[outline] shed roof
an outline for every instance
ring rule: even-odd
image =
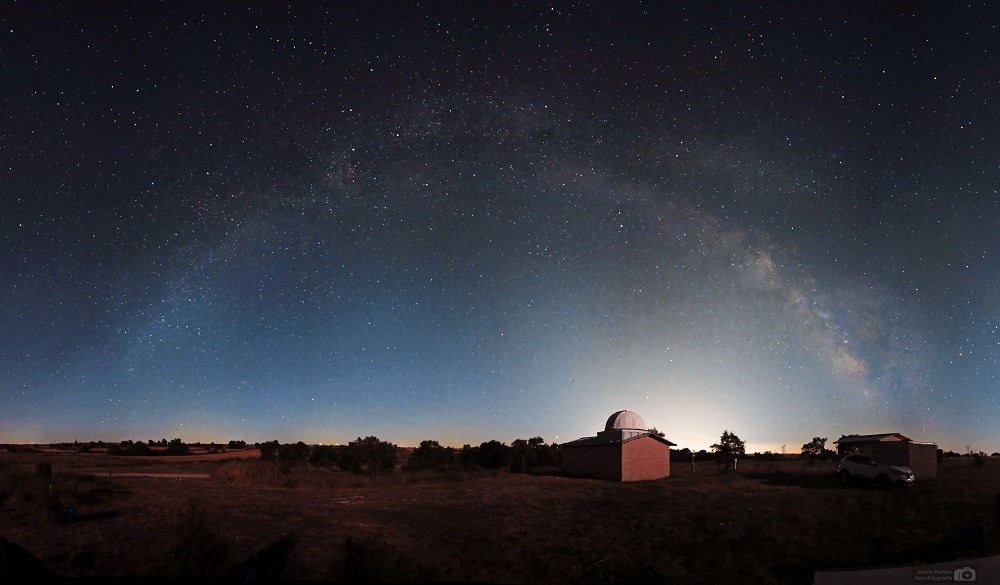
[[[645,437],[649,437],[668,446],[676,446],[676,444],[664,438],[649,432],[624,438],[621,433],[612,433],[603,432],[597,435],[599,436],[585,437],[576,440],[561,444],[559,448],[569,447],[621,444],[639,439]]]
[[[858,435],[846,435],[833,442],[836,444],[843,444],[866,443],[888,441],[911,441],[911,439],[899,433],[884,433],[880,434]]]

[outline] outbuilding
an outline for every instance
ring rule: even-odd
[[[899,433],[883,433],[866,435],[846,435],[834,442],[838,448],[838,454],[842,456],[854,453],[861,453],[882,455],[896,463],[909,466],[918,481],[924,478],[937,478],[937,444],[930,442],[915,441]]]
[[[636,481],[662,479],[670,476],[670,447],[675,444],[647,429],[644,420],[636,413],[628,409],[614,412],[608,419],[604,429],[592,437],[585,437],[560,445],[563,472],[569,475],[621,481]]]

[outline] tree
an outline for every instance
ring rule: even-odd
[[[479,447],[479,464],[486,469],[499,469],[508,466],[512,460],[512,451],[510,447],[505,444],[494,439],[483,443]]]
[[[190,453],[188,445],[182,442],[181,438],[174,438],[167,444],[166,455],[187,455]]]
[[[452,448],[441,446],[437,440],[423,440],[420,444],[411,454],[404,468],[409,471],[422,470],[441,470],[445,468],[452,462],[453,456]]]
[[[542,467],[553,467],[559,465],[559,454],[557,445],[546,445],[542,437],[537,436],[526,440],[517,438],[510,447],[511,459],[511,470],[515,472],[523,472]]]
[[[458,455],[458,461],[462,466],[471,468],[479,465],[479,447],[473,447],[466,443],[459,452]]]
[[[648,429],[648,432],[653,435],[660,437],[665,437],[665,433],[660,431],[655,427],[651,427],[653,428]]]
[[[286,444],[281,446],[278,450],[278,457],[280,465],[283,471],[287,471],[292,467],[305,464],[308,460],[310,453],[310,449],[304,442],[300,441],[294,444]]]
[[[131,456],[148,456],[154,454],[153,450],[145,443],[138,441],[126,447],[124,454]]]
[[[541,437],[534,437],[528,441],[530,447],[532,448],[534,457],[534,464],[538,467],[556,467],[561,465],[561,455],[558,443],[545,444]]]
[[[532,450],[527,441],[519,438],[513,441],[511,445],[511,471],[516,472],[525,472],[528,468],[533,466]]]
[[[359,437],[356,441],[351,441],[345,449],[339,463],[341,469],[349,469],[356,474],[363,471],[376,478],[382,473],[392,471],[398,462],[395,444],[380,440],[374,436],[369,436],[363,439]]]
[[[736,457],[745,455],[745,443],[735,434],[725,430],[721,436],[719,443],[711,445],[712,451],[718,455],[727,464],[731,463]]]
[[[466,467],[492,469],[499,469],[508,466],[512,463],[514,453],[511,447],[494,439],[475,447],[465,444],[458,455],[459,463]]]
[[[280,447],[280,442],[276,440],[272,440],[263,443],[259,443],[255,445],[260,451],[260,459],[267,461],[273,459]]]
[[[309,460],[312,465],[319,467],[332,467],[337,463],[338,457],[338,448],[328,445],[320,445],[313,448]]]
[[[802,446],[802,454],[809,455],[810,462],[811,461],[817,458],[825,458],[834,452],[825,448],[825,444],[828,438],[814,437],[810,443],[807,443]]]

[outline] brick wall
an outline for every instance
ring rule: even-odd
[[[635,481],[659,479],[668,477],[670,473],[670,467],[669,446],[662,443],[650,437],[646,436],[622,444],[622,460],[621,481]]]

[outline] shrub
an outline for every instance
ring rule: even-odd
[[[265,461],[273,459],[275,455],[280,447],[280,443],[276,440],[272,440],[264,443],[259,443],[255,446],[260,450],[260,459]]]
[[[513,453],[511,448],[505,444],[496,440],[492,440],[487,442],[482,443],[478,448],[477,454],[478,464],[487,469],[498,469],[509,466],[513,458]]]
[[[479,467],[479,447],[473,447],[468,444],[464,444],[458,455],[458,462],[464,467],[470,468]]]
[[[557,444],[546,445],[541,437],[535,437],[528,440],[518,439],[513,442],[511,448],[511,470],[517,472],[525,472],[535,468],[559,466],[560,459]]]
[[[351,441],[343,451],[338,465],[343,469],[348,469],[355,473],[364,472],[376,478],[382,473],[392,471],[398,462],[396,446],[391,443],[379,440],[376,436],[370,436],[363,439],[359,437],[356,441]]]
[[[287,472],[293,467],[303,465],[309,460],[310,449],[304,442],[300,441],[293,444],[287,444],[283,445],[278,449],[277,454],[278,460],[282,471]]]
[[[451,464],[454,458],[453,449],[441,446],[438,441],[432,440],[424,440],[420,444],[412,453],[404,468],[409,471],[428,470],[441,471]]]
[[[122,448],[114,450],[113,454],[117,455],[138,456],[147,456],[156,454],[146,443],[136,442]]]
[[[315,466],[322,467],[331,467],[337,464],[338,458],[338,450],[336,447],[327,445],[320,445],[313,448],[309,458],[310,463]]]
[[[188,445],[182,442],[180,438],[174,438],[167,444],[166,455],[188,455],[190,452]]]

